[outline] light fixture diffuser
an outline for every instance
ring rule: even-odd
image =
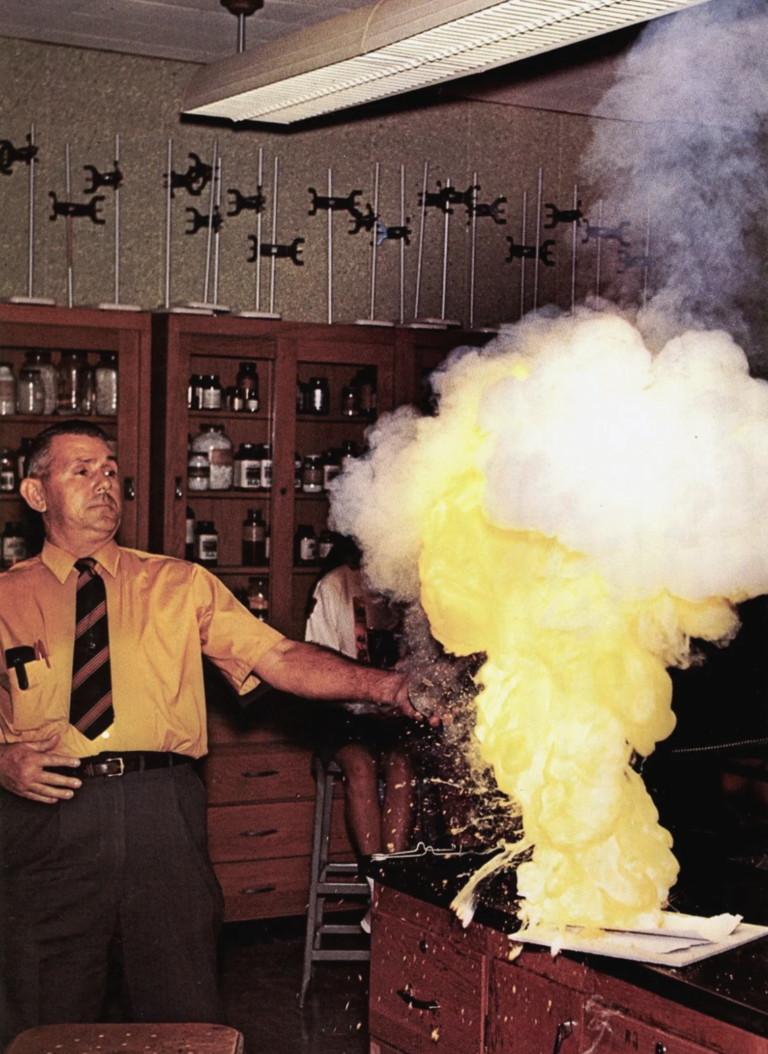
[[[375,4],[202,68],[193,77],[184,100],[184,113],[231,119],[287,124],[490,69],[702,3],[708,0],[471,0],[382,0]]]

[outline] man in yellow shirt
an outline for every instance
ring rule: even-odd
[[[147,1021],[222,1020],[216,983],[215,940],[222,914],[221,894],[206,853],[205,792],[189,762],[207,752],[202,656],[206,655],[242,695],[264,680],[277,689],[317,699],[364,699],[416,717],[403,675],[354,664],[313,645],[291,641],[251,616],[213,574],[187,562],[120,547],[114,540],[122,515],[117,463],[103,432],[91,423],[72,421],[49,427],[33,442],[20,492],[30,507],[42,515],[46,539],[41,554],[15,567],[0,580],[0,892],[4,917],[0,947],[0,1050],[16,1032],[38,1024],[98,1020],[104,993],[108,949],[114,938],[121,940],[125,987],[133,1019]],[[79,591],[101,590],[91,611],[84,615]],[[87,714],[75,716],[76,697],[85,693]]]

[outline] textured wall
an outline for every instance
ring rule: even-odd
[[[527,194],[527,243],[533,244],[540,166],[544,201],[570,208],[591,121],[583,117],[468,101],[433,101],[419,107],[395,105],[372,118],[339,117],[319,129],[275,132],[182,122],[179,114],[182,96],[194,67],[187,64],[5,39],[0,41],[3,93],[0,102],[0,137],[21,146],[33,121],[40,150],[37,168],[35,293],[66,303],[66,223],[61,217],[52,223],[49,191],[65,194],[65,142],[71,145],[74,200],[86,202],[84,164],[106,171],[113,165],[115,132],[121,136],[122,209],[121,300],[150,310],[162,304],[165,296],[166,156],[168,138],[173,136],[174,170],[185,171],[190,150],[209,160],[217,136],[223,161],[223,185],[254,194],[258,148],[263,149],[268,208],[264,218],[264,240],[270,240],[273,158],[280,157],[277,241],[283,243],[304,237],[302,268],[286,260],[277,263],[275,307],[286,319],[327,320],[327,213],[308,216],[310,185],[326,193],[328,167],[332,167],[335,193],[362,188],[361,205],[373,199],[373,163],[381,164],[380,216],[390,226],[400,220],[400,164],[405,164],[407,213],[413,233],[405,254],[405,319],[413,318],[419,231],[418,198],[425,160],[430,162],[430,190],[441,180],[466,190],[477,170],[482,203],[506,195],[506,227],[482,217],[477,226],[475,326],[519,318],[522,292],[526,308],[554,301],[570,306],[572,285],[572,229],[561,226],[540,236],[555,238],[555,267],[527,265],[522,283],[520,262],[505,263],[509,235],[521,239],[523,195]],[[113,299],[114,200],[112,190],[105,189],[102,227],[85,218],[73,219],[74,303],[84,305]],[[11,176],[0,175],[0,297],[27,292],[28,170],[16,163]],[[334,218],[334,322],[369,316],[371,236],[348,234],[351,217],[337,213]],[[207,234],[186,235],[188,205],[207,211],[207,189],[199,199],[177,191],[172,210],[172,301],[203,300]],[[256,229],[253,212],[225,219],[221,234],[219,301],[239,310],[255,308],[255,265],[247,263],[247,235]],[[471,237],[464,207],[458,205],[450,218],[446,316],[468,323]],[[420,315],[442,313],[443,215],[429,209],[426,226]],[[385,241],[378,254],[377,318],[396,318],[399,312],[399,244]],[[578,245],[576,280],[580,298],[598,285],[598,250],[595,242]],[[599,264],[602,276],[617,268],[617,244],[603,242]],[[268,305],[270,261],[263,261],[262,309]],[[639,273],[631,273],[625,281],[639,288]]]

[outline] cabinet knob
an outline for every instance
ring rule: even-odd
[[[409,1008],[428,1011],[432,1012],[440,1008],[440,1003],[436,1000],[423,1000],[415,997],[412,992],[412,988],[410,984],[406,984],[403,989],[397,990],[396,994],[407,1004]]]
[[[242,837],[264,837],[276,834],[278,833],[277,829],[267,829],[261,831],[249,830],[241,832],[240,833]]]
[[[134,477],[125,477],[123,483],[123,497],[125,501],[134,501],[136,496],[135,487],[135,482]]]
[[[239,890],[240,895],[256,895],[269,893],[275,891],[277,887],[273,884],[257,887],[247,887]]]
[[[560,1054],[564,1041],[572,1035],[574,1024],[573,1020],[569,1020],[558,1024],[553,1051],[553,1054]]]

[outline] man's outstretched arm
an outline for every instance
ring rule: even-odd
[[[400,672],[382,670],[354,662],[334,652],[313,644],[300,642],[284,638],[261,657],[255,668],[256,675],[276,689],[311,699],[370,702],[394,709],[413,719],[421,719],[425,716],[414,707],[409,696],[409,678]],[[441,724],[441,714],[433,711],[427,719],[434,726]]]

